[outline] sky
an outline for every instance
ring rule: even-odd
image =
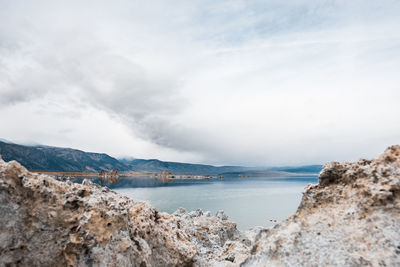
[[[400,1],[337,1],[295,0],[291,1],[257,0],[125,1],[40,1],[0,0],[0,137],[17,143],[46,145],[77,148],[85,151],[104,152],[116,157],[155,158],[163,160],[226,165],[273,166],[314,164],[374,157],[381,153],[387,146],[400,143]]]

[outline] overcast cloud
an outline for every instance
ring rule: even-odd
[[[0,137],[16,142],[64,146],[121,156],[217,164],[270,165],[288,165],[322,163],[333,160],[352,160],[376,155],[389,145],[400,142],[400,1],[122,1],[0,1]]]

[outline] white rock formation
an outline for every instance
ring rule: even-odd
[[[0,266],[170,266],[207,265],[209,261],[231,263],[240,260],[234,256],[239,254],[241,262],[249,252],[249,246],[243,245],[235,255],[226,254],[227,246],[242,243],[235,223],[213,217],[205,217],[201,210],[189,213],[183,211],[177,216],[160,212],[143,202],[135,202],[108,189],[85,180],[82,184],[58,181],[49,176],[30,173],[16,161],[6,163],[0,159]]]
[[[143,202],[135,202],[106,188],[84,181],[82,185],[58,181],[48,176],[30,173],[18,163],[0,161],[0,266],[240,266],[400,266],[400,146],[394,146],[387,149],[384,154],[373,160],[361,160],[355,163],[327,163],[319,176],[319,185],[308,185],[303,192],[303,198],[297,212],[285,221],[270,229],[256,228],[241,233],[221,210],[214,216],[200,210],[189,212],[180,208],[172,215],[160,212]]]
[[[400,146],[392,146],[386,150],[384,154],[373,160],[363,160],[353,163],[349,162],[339,163],[335,162],[326,164],[320,174],[318,185],[308,185],[303,192],[303,198],[296,214],[259,237],[251,252],[251,256],[245,261],[244,266],[400,266]]]

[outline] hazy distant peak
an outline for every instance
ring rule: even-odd
[[[2,142],[10,144],[14,144],[14,143],[6,139],[0,138],[0,142]]]

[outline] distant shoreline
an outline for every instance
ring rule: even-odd
[[[119,173],[119,178],[125,178],[142,176],[146,176],[150,178],[154,178],[162,180],[170,181],[175,180],[205,180],[209,179],[216,178],[216,176],[208,175],[186,174],[176,174],[170,173],[166,174],[160,173],[151,173],[131,172]],[[95,178],[99,177],[99,173],[89,172],[59,172],[37,171],[32,171],[33,173],[42,174],[53,176],[59,179],[77,178],[84,177],[91,177]]]

